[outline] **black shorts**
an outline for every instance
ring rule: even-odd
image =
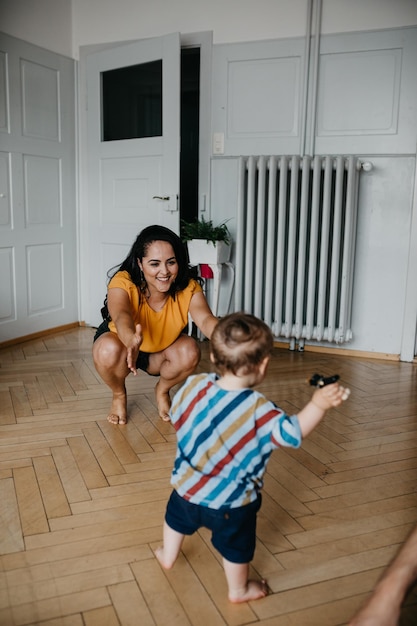
[[[205,527],[212,531],[212,544],[225,559],[233,563],[248,563],[253,559],[256,542],[256,523],[257,513],[261,506],[261,494],[258,494],[257,500],[245,506],[233,508],[212,509],[208,507],[191,503],[184,499],[174,489],[167,504],[165,520],[169,527],[183,535],[191,535],[201,527]]]
[[[149,366],[149,359],[150,353],[139,351],[136,363],[136,368],[148,373],[147,370]],[[97,329],[93,339],[93,343],[102,335],[108,332],[112,332],[109,329],[107,320],[104,320]]]

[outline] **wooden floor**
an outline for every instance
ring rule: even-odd
[[[314,373],[339,374],[352,393],[350,398],[340,409],[332,411],[298,451],[276,451],[270,459],[258,522],[258,540],[252,575],[266,577],[271,591],[267,599],[235,606],[227,601],[223,569],[206,530],[186,539],[182,555],[169,574],[162,570],[152,552],[159,545],[176,440],[173,427],[157,418],[153,392],[155,379],[142,373],[128,379],[130,421],[126,427],[111,426],[106,420],[111,395],[96,373],[91,358],[92,328],[82,328],[0,350],[0,626],[30,625],[67,626],[204,626],[261,624],[265,626],[334,626],[346,624],[417,521],[417,364],[276,350],[261,390],[290,414],[302,407],[312,392],[305,380]],[[401,624],[417,625],[416,589],[407,597]],[[208,368],[207,343],[203,343],[202,371]]]

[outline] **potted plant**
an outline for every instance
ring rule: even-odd
[[[190,265],[213,264],[221,264],[229,261],[231,245],[231,236],[225,221],[214,227],[212,220],[205,220],[203,216],[201,219],[190,222],[181,219],[181,229],[182,239],[187,245],[189,256]]]

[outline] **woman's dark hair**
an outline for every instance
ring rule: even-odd
[[[172,285],[170,291],[170,295],[174,298],[176,292],[181,291],[188,285],[191,275],[188,263],[186,248],[178,235],[166,227],[159,225],[151,225],[142,230],[137,237],[131,248],[130,252],[120,266],[114,267],[109,270],[108,274],[109,280],[119,271],[127,271],[129,274],[134,284],[138,286],[143,292],[146,288],[146,284],[144,284],[143,274],[138,265],[138,258],[141,262],[143,258],[147,253],[148,248],[154,241],[164,241],[172,245],[178,265],[178,274],[175,281]]]

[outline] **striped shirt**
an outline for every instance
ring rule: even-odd
[[[174,397],[171,410],[171,421],[177,434],[177,450],[171,483],[180,496],[193,503],[216,509],[223,507],[233,508],[242,506],[254,501],[263,485],[263,478],[269,458],[273,450],[281,446],[300,447],[302,436],[297,416],[289,416],[258,392],[250,388],[234,391],[223,390],[217,383],[218,376],[213,373],[190,376]]]

